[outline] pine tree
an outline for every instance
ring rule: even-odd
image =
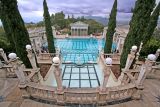
[[[112,48],[113,36],[115,32],[116,25],[116,21],[117,9],[117,0],[115,0],[113,6],[110,16],[108,26],[106,37],[106,41],[104,49],[104,53],[111,53]]]
[[[143,36],[143,45],[145,45],[146,44],[149,39],[150,41],[150,39],[152,36],[157,25],[160,13],[160,1],[159,3],[150,17],[150,20],[148,25]]]
[[[46,0],[44,0],[43,4],[44,12],[43,16],[44,16],[45,25],[46,33],[48,44],[48,49],[50,53],[55,53],[55,49],[54,42],[53,34],[51,24],[50,16],[47,5]]]
[[[26,28],[25,27],[24,22],[20,14],[18,9],[17,0],[0,0],[1,6],[1,8],[4,13],[4,18],[6,17],[6,20],[3,20],[3,17],[2,20],[2,24],[6,26],[7,27],[4,27],[5,32],[11,31],[13,38],[14,36],[14,41],[17,55],[23,62],[26,66],[27,67],[31,67],[31,65],[28,58],[27,57],[27,53],[25,47],[27,44],[31,44],[29,39],[29,35]],[[14,46],[13,47],[14,49]]]
[[[132,20],[130,22],[130,28],[127,36],[124,43],[123,50],[121,57],[120,64],[121,62],[121,68],[124,67],[127,59],[127,57],[130,51],[130,48],[134,45],[138,46],[139,48],[141,41],[142,41],[145,30],[145,29],[148,25],[150,18],[151,12],[152,12],[155,5],[155,0],[137,0],[133,12]]]

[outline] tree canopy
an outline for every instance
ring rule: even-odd
[[[106,36],[106,40],[104,49],[104,53],[111,53],[112,48],[113,36],[115,32],[116,25],[116,21],[117,9],[117,0],[115,0],[112,8],[109,20],[107,32]]]
[[[14,44],[10,45],[14,48],[15,48],[17,56],[20,58],[27,67],[31,67],[31,65],[28,58],[27,57],[27,53],[25,49],[25,47],[27,44],[31,44],[29,39],[29,35],[26,28],[25,27],[24,22],[20,14],[18,9],[17,0],[0,0],[0,4],[1,18],[2,23],[7,36],[10,36],[9,39],[11,41],[15,44],[13,45]],[[9,33],[11,35],[8,35],[8,31]]]
[[[48,44],[48,49],[50,53],[55,53],[54,39],[51,25],[50,15],[48,9],[47,3],[46,0],[44,0],[43,5],[44,11],[44,15],[43,13],[45,25],[46,33]]]
[[[125,66],[128,54],[130,53],[130,50],[133,45],[135,45],[139,47],[141,42],[143,38],[143,36],[145,32],[145,28],[147,27],[150,20],[150,18],[151,12],[152,12],[155,5],[155,0],[137,0],[135,6],[134,11],[133,9],[133,14],[132,18],[130,22],[130,28],[127,36],[124,43],[123,50],[121,57],[120,64],[121,62],[121,67],[123,68]],[[150,27],[152,27],[151,25]]]

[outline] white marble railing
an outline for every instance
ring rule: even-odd
[[[59,57],[60,57],[60,55],[55,53],[41,53],[39,57],[40,60],[52,60],[52,58],[56,56]]]
[[[120,55],[118,54],[106,54],[102,53],[103,58],[106,59],[108,57],[112,58],[113,62],[116,61],[120,61]]]
[[[14,77],[17,77],[14,71],[12,66],[10,65],[4,65],[2,69],[5,69],[6,75],[6,77],[12,77],[10,78]]]
[[[112,54],[103,54],[103,52],[100,56],[99,61],[100,59],[102,67],[104,70],[106,65],[107,66],[105,59],[108,57],[113,58],[115,58],[111,60],[113,60],[112,65],[114,68],[116,64],[117,65],[120,65],[119,60],[120,62],[119,57],[120,56],[118,56],[115,54],[116,55]],[[111,74],[115,81],[117,81],[117,79],[114,73],[112,72]],[[117,66],[116,65],[116,67],[117,67]]]
[[[29,95],[35,98],[44,99],[44,100],[46,99],[50,100],[48,99],[56,100],[55,93],[56,88],[50,86],[46,86],[31,82],[27,84],[27,91]]]
[[[102,92],[96,88],[67,88],[63,90],[63,91],[59,93],[56,89],[55,87],[45,86],[39,84],[33,83],[28,83],[26,88],[27,92],[30,96],[35,98],[40,99],[51,101],[55,101],[55,102],[64,104],[65,103],[70,103],[87,104],[91,104],[95,103],[100,104],[104,104],[108,102],[121,100],[129,98],[131,98],[133,94],[137,92],[136,89],[135,85],[131,83],[124,86],[111,87],[106,90],[108,91]]]

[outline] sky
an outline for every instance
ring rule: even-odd
[[[67,15],[72,15],[72,13],[75,17],[80,16],[97,16],[106,17],[108,18],[112,7],[113,5],[114,0],[47,0],[47,2],[49,9],[50,14],[54,14],[54,13],[62,11]],[[43,20],[43,0],[18,0],[18,7],[23,18],[25,22],[38,22],[42,20]],[[132,8],[134,7],[135,3],[136,0],[118,0],[118,14],[117,19],[120,20],[129,20],[131,17],[132,16],[131,9]],[[156,0],[157,4],[160,0]],[[1,26],[1,21],[0,24]]]

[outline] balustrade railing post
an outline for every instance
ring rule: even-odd
[[[52,63],[53,68],[53,72],[56,80],[57,86],[57,91],[61,93],[62,91],[63,93],[62,79],[61,71],[60,67],[60,63],[61,63],[59,58],[58,57],[54,57],[53,60],[53,65]]]
[[[147,74],[151,72],[153,63],[155,62],[156,58],[156,56],[152,54],[150,54],[149,56],[148,54],[147,60],[146,58],[145,64],[142,65],[140,73],[138,77],[138,80],[135,82],[136,86],[136,90],[133,95],[132,97],[135,99],[140,99],[141,97],[141,93],[143,89],[143,85],[144,81],[146,78]]]
[[[106,58],[106,64],[104,68],[104,73],[103,71],[104,75],[102,85],[100,86],[100,90],[101,92],[105,92],[106,91],[106,87],[108,82],[109,77],[111,73],[112,59],[110,58]]]
[[[27,85],[26,85],[28,81],[27,80],[24,74],[24,72],[23,72],[25,67],[19,59],[15,53],[10,53],[9,56],[10,60],[9,58],[9,64],[10,62],[13,68],[13,70],[16,74],[20,82],[19,83],[18,87],[21,89],[22,93],[22,97],[29,97],[29,96],[26,90],[27,89]]]
[[[31,45],[26,45],[26,50],[28,54],[27,55],[28,58],[30,62],[33,69],[37,69],[36,60],[35,59],[35,55],[33,54]]]
[[[39,76],[41,75],[39,70],[37,66],[36,59],[35,57],[37,57],[33,54],[31,45],[26,45],[26,50],[28,54],[27,55],[28,58],[30,62],[33,69],[33,70],[31,71],[35,73],[33,77],[34,82],[39,82],[39,79],[43,77]]]
[[[126,76],[125,78],[126,75],[124,75],[124,72],[128,72],[130,67],[131,67],[131,65],[135,57],[135,54],[137,50],[137,46],[132,46],[130,53],[129,55],[128,53],[128,55],[125,67],[123,71],[122,73],[121,71],[121,74],[119,78],[123,84],[125,81]]]
[[[0,49],[0,56],[2,56],[4,60],[4,61],[8,63],[8,59],[7,58],[6,53],[4,53],[4,51],[1,47]]]

